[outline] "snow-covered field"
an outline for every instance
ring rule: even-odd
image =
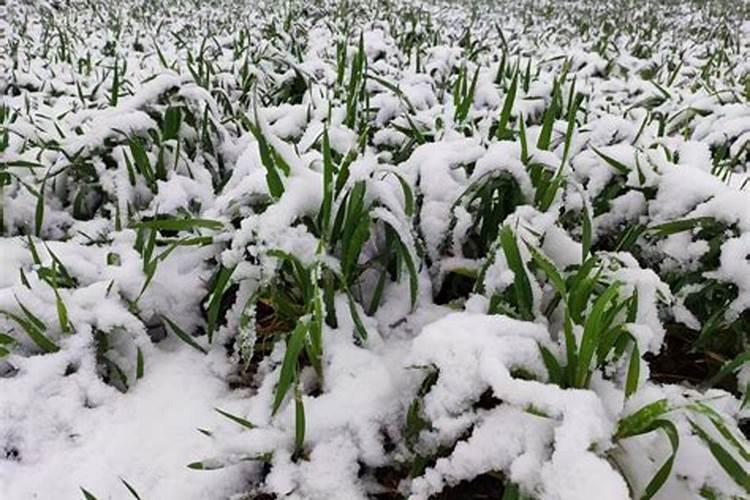
[[[61,499],[223,500],[636,499],[749,498],[750,485],[750,5],[742,1],[547,1],[501,2],[149,0],[5,0],[0,12],[0,500]]]

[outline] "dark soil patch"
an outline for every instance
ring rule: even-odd
[[[710,380],[727,360],[719,355],[707,350],[694,350],[694,343],[699,333],[677,324],[666,325],[666,334],[663,347],[660,353],[656,355],[649,353],[644,356],[651,369],[651,380],[658,383],[683,384],[690,386],[700,386]],[[741,398],[736,379],[732,374],[717,383],[716,387],[726,390]],[[746,419],[739,422],[739,429],[746,438],[750,438],[750,419]]]
[[[708,379],[710,373],[708,356],[703,352],[693,350],[693,343],[698,333],[686,328],[682,325],[667,325],[663,349],[656,355],[648,353],[643,357],[649,364],[651,371],[651,380],[658,383],[667,383],[674,384],[685,383],[696,386]]]
[[[450,488],[445,489],[441,494],[434,496],[432,500],[498,500],[502,498],[504,490],[504,484],[502,480],[495,475],[487,474],[483,474],[469,481],[464,481]]]
[[[431,500],[501,500],[504,490],[504,481],[496,474],[482,474],[470,480],[460,482],[454,486],[446,488],[440,493],[431,497]],[[376,476],[380,484],[385,487],[388,491],[373,496],[374,500],[406,500],[397,490],[399,482],[403,479],[403,475],[391,468],[377,470]]]

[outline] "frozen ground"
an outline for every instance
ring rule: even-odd
[[[488,483],[495,498],[539,500],[745,498],[750,494],[749,400],[750,356],[750,12],[745,2],[342,2],[136,1],[9,1],[0,8],[0,500],[54,499],[265,500],[435,500],[481,498]]]

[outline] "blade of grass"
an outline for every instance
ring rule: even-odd
[[[121,478],[120,479],[121,481],[131,495],[131,496],[137,500],[142,500],[138,493],[137,492],[125,479]]]
[[[272,409],[272,414],[276,414],[282,403],[286,394],[289,390],[296,377],[298,358],[304,347],[306,337],[308,329],[308,324],[304,321],[300,321],[290,335],[280,373],[279,380],[275,393]]]
[[[252,429],[257,427],[249,421],[243,418],[237,416],[225,411],[218,408],[214,408],[215,411],[230,420],[248,429]]]
[[[750,495],[750,475],[748,472],[748,464],[741,464],[717,441],[712,438],[707,432],[691,419],[688,419],[692,429],[707,446],[713,456],[725,472],[740,486]]]
[[[305,420],[305,414],[299,382],[296,382],[294,390],[295,414],[295,455],[300,456],[304,447],[305,429],[306,425]]]
[[[517,245],[515,235],[509,226],[503,226],[500,235],[501,246],[509,266],[514,275],[514,282],[513,287],[519,313],[522,319],[527,320],[533,320],[533,296],[526,270]]]
[[[96,496],[95,496],[91,493],[82,487],[80,487],[80,489],[85,499],[86,500],[98,500]]]
[[[506,95],[501,112],[496,135],[497,139],[500,140],[511,139],[512,135],[507,128],[510,121],[511,114],[517,90],[518,82],[518,69],[514,74],[513,79]]]
[[[620,283],[616,282],[608,287],[603,294],[598,297],[593,306],[590,314],[586,319],[578,356],[578,369],[576,377],[576,387],[582,388],[586,387],[590,373],[590,365],[602,334],[606,328],[604,324],[603,317],[605,313],[605,309],[611,301],[615,299],[619,291]]]
[[[161,317],[167,324],[176,336],[185,343],[195,349],[204,354],[208,354],[208,351],[195,341],[193,337],[180,328],[177,324],[172,321],[167,317],[161,314]]]
[[[606,155],[596,148],[592,146],[592,150],[609,165],[613,168],[619,173],[626,176],[628,175],[631,169],[626,165],[610,156]]]
[[[166,219],[156,219],[140,222],[135,226],[155,230],[178,231],[189,231],[199,228],[215,230],[220,230],[225,226],[222,222],[210,219],[194,218],[184,218],[182,219],[172,218]]]
[[[221,302],[223,295],[226,290],[230,278],[235,268],[226,268],[222,266],[214,283],[211,298],[208,305],[207,314],[207,332],[209,343],[212,341],[213,333],[215,332],[221,307]]]
[[[0,311],[0,314],[4,315],[19,324],[37,346],[46,352],[51,353],[59,351],[60,347],[46,336],[44,334],[43,330],[40,330],[29,321],[22,318],[12,313],[5,311]]]

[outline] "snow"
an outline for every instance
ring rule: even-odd
[[[713,389],[708,382],[723,364],[746,353],[750,291],[750,109],[747,83],[750,28],[740,1],[701,10],[691,3],[608,5],[587,2],[481,5],[481,11],[450,2],[409,1],[265,5],[228,1],[188,4],[182,1],[139,4],[8,0],[0,11],[0,98],[0,500],[81,498],[83,487],[98,499],[130,499],[125,480],[145,499],[248,500],[262,494],[289,500],[365,500],[383,492],[409,500],[428,500],[457,484],[490,474],[540,500],[626,499],[639,496],[673,448],[659,427],[626,439],[617,434],[619,424],[649,403],[666,399],[669,411],[658,417],[674,424],[680,439],[674,466],[655,500],[747,496],[692,427],[694,421],[743,468],[749,468],[740,429],[750,416],[746,401],[750,368],[745,362]],[[671,330],[685,331],[693,356],[704,358],[705,380],[666,384],[655,357],[672,356]],[[362,215],[371,223],[361,242],[332,233],[336,214],[346,215],[354,186],[365,186]],[[510,228],[520,251],[521,270],[498,241],[479,241],[479,219],[493,229]],[[514,76],[518,79],[505,136],[495,131]],[[306,325],[300,358],[290,364],[290,330]],[[501,177],[519,187],[488,199],[484,183]],[[142,223],[152,218],[181,220],[184,230],[152,230]],[[334,168],[332,185],[325,186],[323,134],[327,132]],[[164,138],[168,109],[180,110],[177,134]],[[599,316],[595,301],[615,282],[618,292]],[[661,225],[692,219],[702,224],[669,234]],[[274,401],[290,366],[293,380],[275,412]],[[531,304],[527,322],[514,313],[526,291]],[[138,136],[150,165],[137,163],[132,138]],[[331,192],[331,221],[320,217],[326,193]],[[593,337],[591,361],[573,370]],[[563,106],[545,129],[545,114],[555,102]],[[297,258],[283,273],[279,250]],[[554,193],[543,190],[558,173],[563,182]],[[360,226],[347,219],[340,222],[346,237]],[[577,91],[584,97],[578,110],[567,110]],[[464,118],[456,108],[473,91]],[[362,37],[362,75],[354,72]],[[637,388],[629,387],[632,367],[638,367]],[[622,238],[632,229],[644,229],[630,242]],[[217,277],[232,271],[222,290]],[[577,272],[594,264],[581,283]],[[311,324],[322,329],[319,347]]]
[[[212,453],[212,442],[195,429],[210,427],[221,417],[206,402],[211,401],[218,406],[233,398],[226,384],[199,353],[183,346],[172,349],[157,348],[148,354],[145,368],[147,376],[125,395],[105,384],[95,375],[89,336],[75,336],[78,359],[67,352],[19,360],[19,375],[3,381],[3,390],[0,394],[0,435],[6,450],[13,445],[19,452],[19,461],[4,460],[0,468],[0,495],[7,499],[64,497],[79,498],[81,486],[101,498],[126,499],[131,497],[119,478],[124,479],[142,494],[162,498],[202,499],[213,495],[224,496],[239,492],[243,486],[242,476],[232,469],[202,474],[187,469],[187,462]],[[78,371],[66,377],[60,376],[71,362],[78,362]]]

